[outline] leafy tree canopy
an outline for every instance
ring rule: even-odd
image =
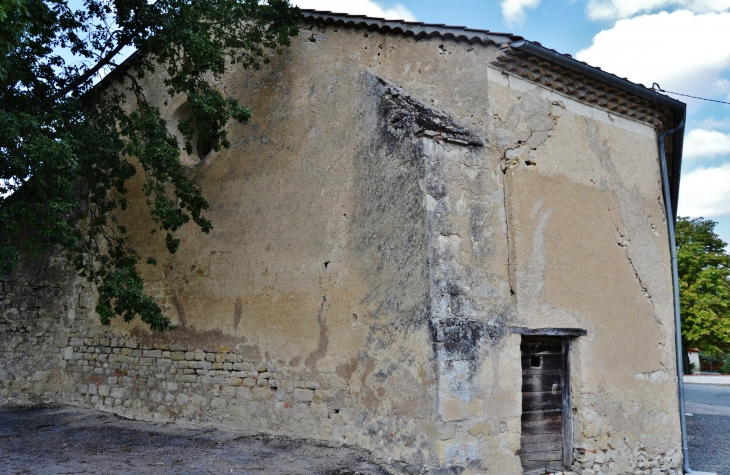
[[[138,315],[155,331],[171,327],[155,300],[144,293],[138,265],[156,263],[153,256],[141,256],[131,245],[125,228],[114,215],[128,207],[126,182],[137,173],[144,173],[144,193],[153,220],[169,251],[174,254],[180,243],[175,231],[191,220],[206,233],[213,224],[203,215],[208,205],[199,187],[181,168],[180,145],[191,152],[194,138],[216,151],[229,146],[224,127],[230,119],[245,123],[253,112],[211,85],[206,78],[224,73],[229,64],[239,63],[248,68],[257,68],[268,61],[268,52],[289,45],[289,37],[297,33],[298,10],[282,0],[0,0],[0,275],[13,270],[23,252],[37,257],[58,245],[65,249],[81,275],[95,283],[100,294],[96,310],[105,325],[117,314],[129,322]],[[157,109],[147,103],[139,79],[154,72],[161,75],[170,95],[185,94],[190,115],[178,125],[185,144],[178,144]],[[117,87],[104,89],[95,85],[101,72],[116,68],[124,49],[136,48],[134,68],[119,68],[114,71]],[[134,97],[133,104],[125,103],[125,97]]]
[[[701,218],[691,219],[679,216],[676,226],[676,238],[680,293],[683,340],[688,343],[710,353],[724,352],[730,351],[730,256],[726,251],[726,243],[722,241],[714,231],[716,222]]]

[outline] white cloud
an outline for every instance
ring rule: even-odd
[[[684,145],[683,156],[687,158],[714,157],[721,155],[730,154],[730,134],[727,134],[713,130],[697,129],[693,129],[686,135]]]
[[[730,117],[719,119],[713,117],[709,117],[702,120],[697,124],[699,128],[711,130],[730,130]]]
[[[649,86],[655,81],[665,89],[703,97],[716,98],[727,93],[727,90],[719,90],[727,81],[722,81],[730,66],[730,13],[695,14],[685,9],[671,13],[662,12],[618,21],[612,28],[600,32],[593,39],[592,46],[577,53],[576,58],[612,73]]]
[[[701,13],[722,12],[730,9],[730,0],[589,0],[586,9],[587,16],[594,20],[615,20],[624,18],[628,18],[640,13],[649,13],[661,8],[679,8],[690,11],[694,13]]]
[[[680,216],[701,217],[710,218],[708,217],[730,216],[730,162],[717,167],[700,168],[684,174],[681,179],[678,212]]]
[[[541,1],[542,0],[502,0],[500,4],[501,6],[503,16],[507,24],[512,25],[520,24],[524,21],[525,9],[533,9],[538,7]]]
[[[400,19],[408,21],[416,21],[416,17],[407,8],[400,4],[396,3],[389,7],[383,6],[382,4],[369,0],[293,0],[292,3],[303,9],[314,9],[324,11],[330,11],[338,13],[344,13],[381,18],[394,19]]]

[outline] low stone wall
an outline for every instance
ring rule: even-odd
[[[204,348],[166,344],[140,345],[131,339],[103,329],[86,329],[75,327],[69,335],[67,346],[62,349],[68,375],[76,384],[76,389],[69,397],[70,402],[97,408],[114,408],[114,412],[140,419],[169,421],[178,419],[199,421],[246,420],[250,429],[276,431],[278,424],[285,424],[288,432],[305,432],[314,437],[345,439],[337,419],[346,395],[347,384],[335,376],[323,381],[298,379],[277,370],[277,362],[252,361],[226,347]]]

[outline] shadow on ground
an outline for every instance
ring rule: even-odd
[[[384,475],[391,474],[360,450],[345,446],[334,447],[305,440],[274,436],[253,436],[226,430],[183,427],[178,425],[127,420],[112,414],[70,407],[45,407],[14,409],[0,408],[0,457],[3,474],[235,474]]]

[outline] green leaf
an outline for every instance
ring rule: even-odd
[[[200,187],[181,167],[179,146],[159,110],[148,103],[140,79],[151,73],[159,74],[171,94],[186,95],[191,115],[178,126],[191,153],[193,139],[217,151],[230,146],[225,127],[232,120],[246,124],[253,112],[209,83],[209,77],[224,74],[231,63],[258,69],[272,52],[281,50],[297,32],[300,12],[286,0],[159,0],[152,2],[141,0],[87,0],[72,9],[62,0],[0,0],[0,243],[0,273],[15,270],[23,252],[36,257],[60,246],[81,275],[99,288],[98,314],[105,325],[117,315],[128,321],[138,317],[156,331],[172,327],[154,298],[144,293],[144,282],[136,270],[142,259],[127,236],[129,224],[120,213],[129,208],[128,182],[139,174],[152,222],[151,239],[163,240],[168,252],[175,253],[182,243],[176,231],[192,223],[208,234],[213,223],[204,215],[209,206]],[[129,45],[141,50],[133,69],[112,71],[109,79],[117,88],[92,87],[99,70],[112,68],[119,61],[118,52]],[[157,260],[150,255],[144,262],[154,266]]]

